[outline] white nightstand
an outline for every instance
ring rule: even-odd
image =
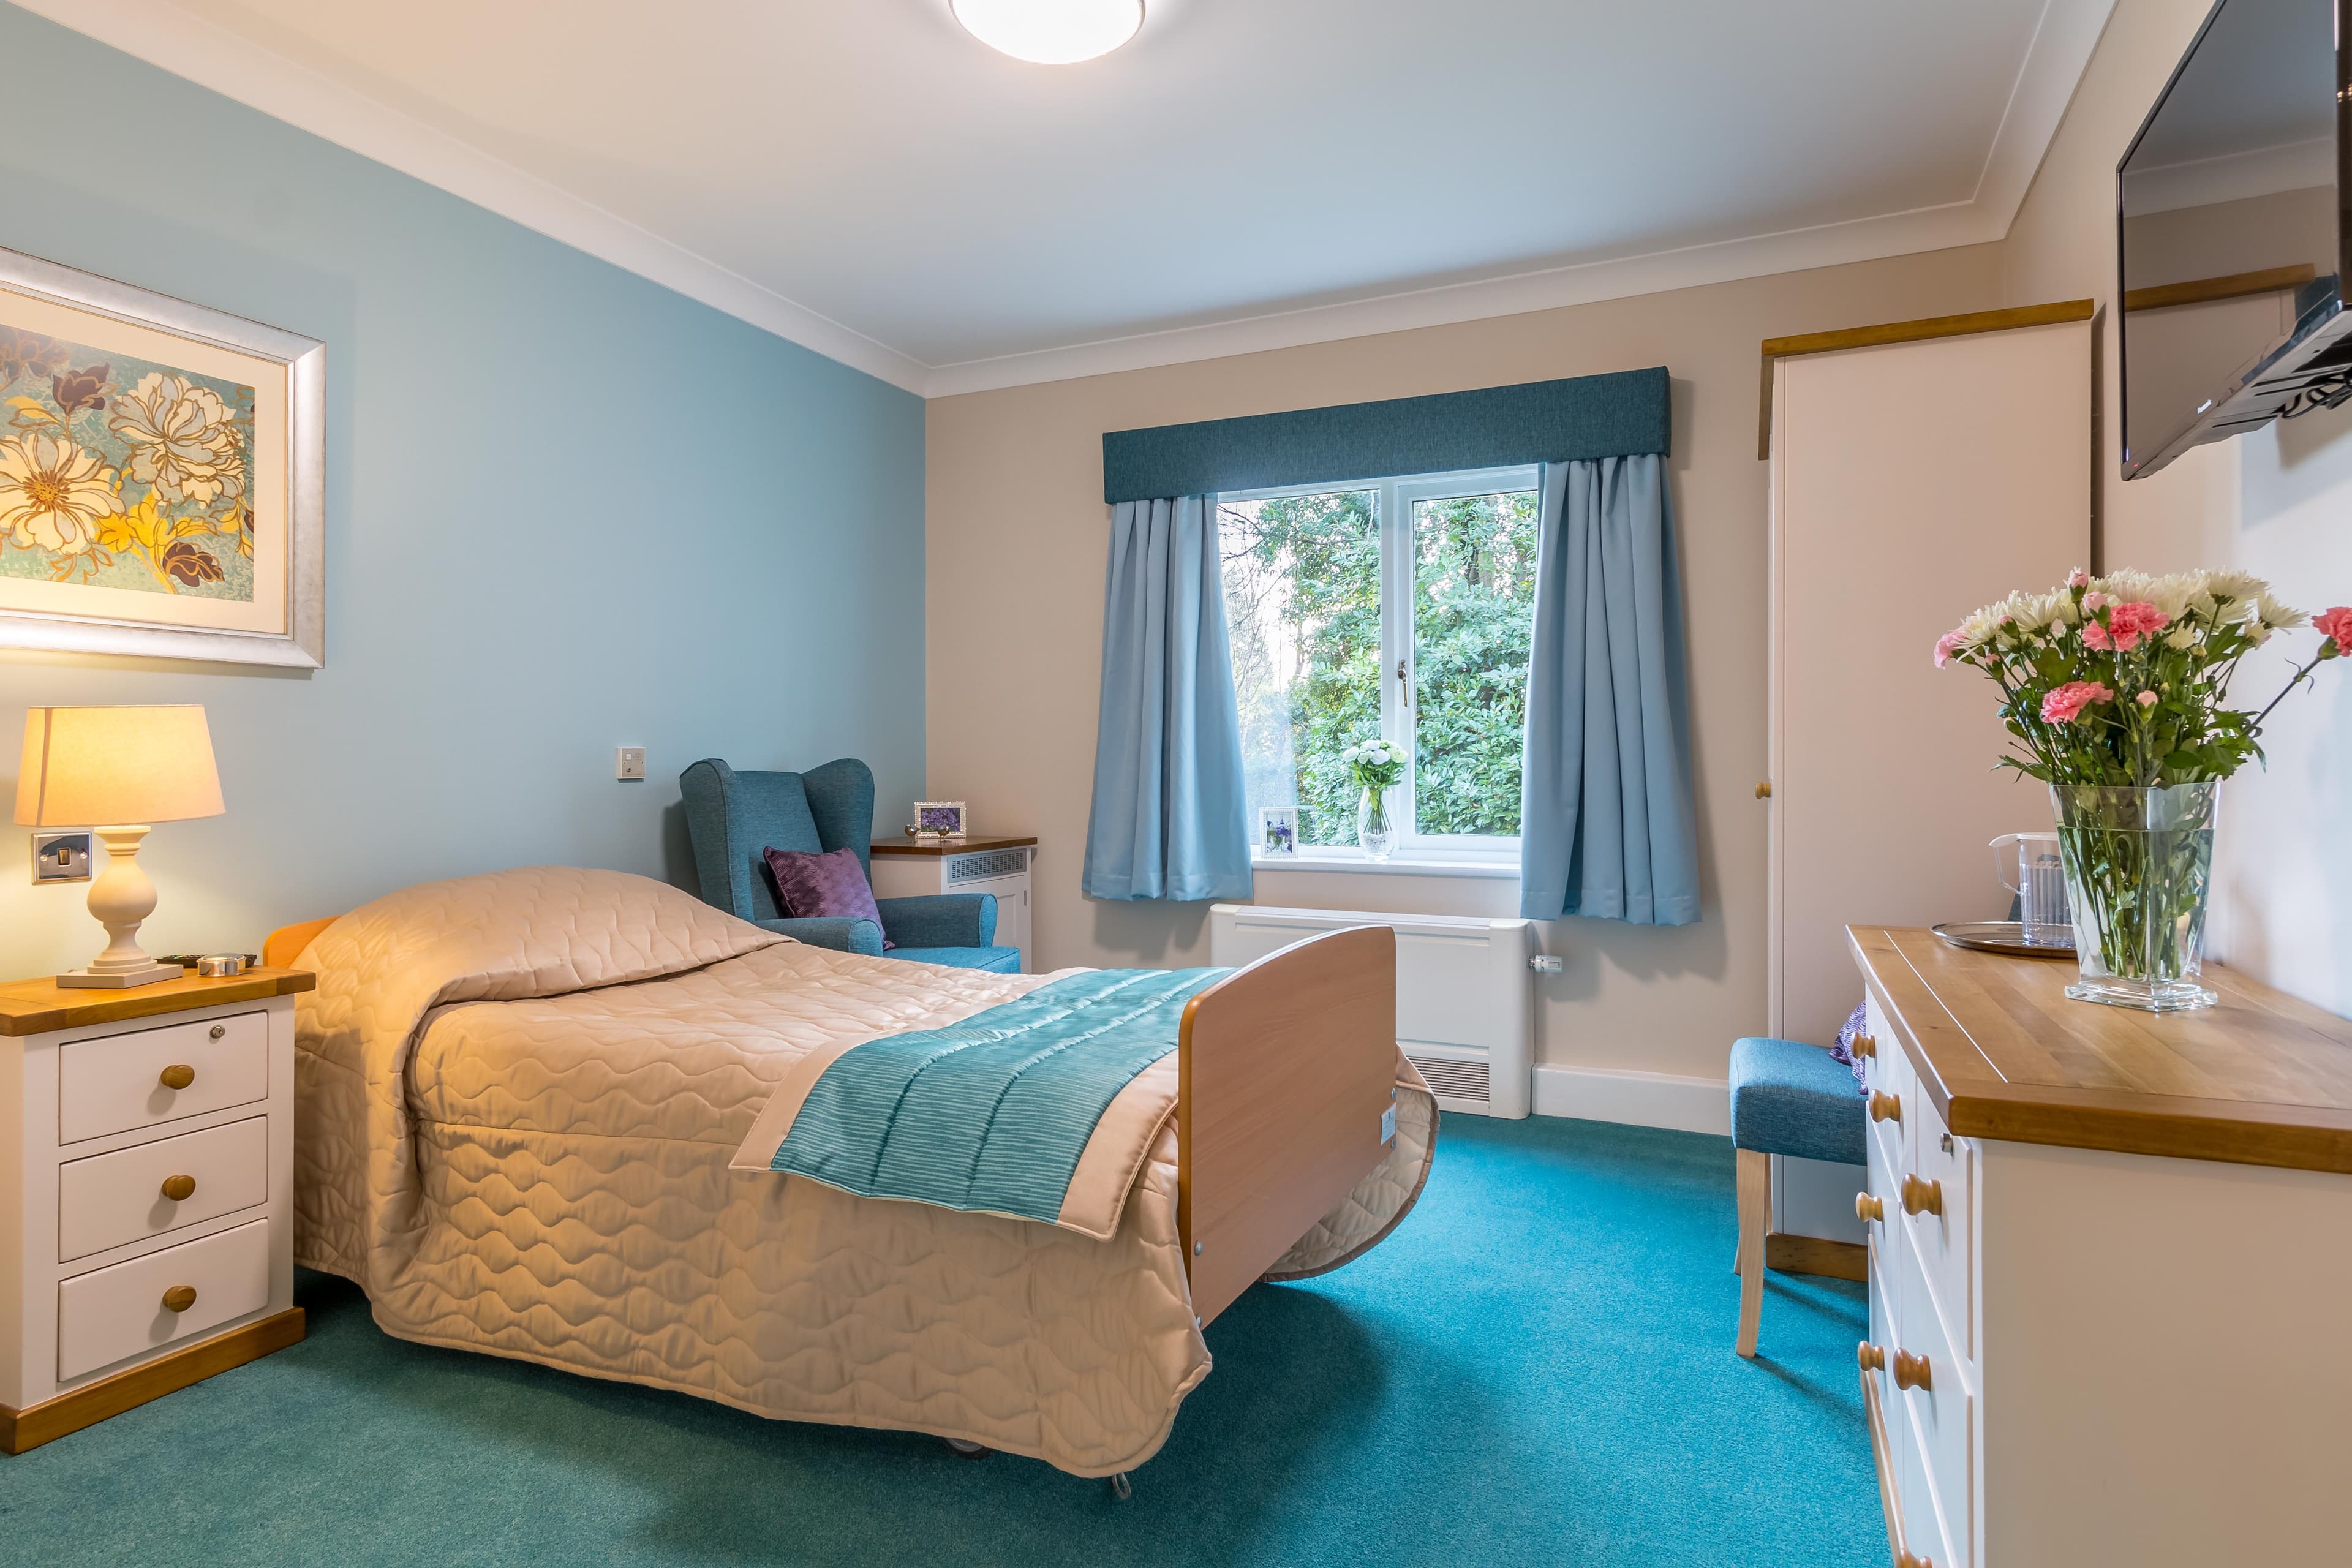
[[[315,984],[309,972],[257,970],[232,979],[182,978],[121,993],[66,990],[48,979],[0,985],[0,1450],[13,1455],[301,1340],[304,1314],[291,1304],[293,994]]]
[[[990,893],[998,899],[998,920],[993,944],[1022,949],[1022,972],[1031,972],[1030,869],[1037,838],[971,836],[956,841],[903,838],[872,843],[872,889],[878,899],[945,893]]]

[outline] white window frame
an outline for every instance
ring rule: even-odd
[[[1400,832],[1391,862],[1372,863],[1355,847],[1301,847],[1296,855],[1272,858],[1253,853],[1260,868],[1333,868],[1349,862],[1371,869],[1410,872],[1438,866],[1493,875],[1517,874],[1520,841],[1517,836],[1426,835],[1417,832],[1417,755],[1413,742],[1414,716],[1406,698],[1415,679],[1414,566],[1417,558],[1411,521],[1415,502],[1503,493],[1541,491],[1541,466],[1528,465],[1219,492],[1212,499],[1214,506],[1344,492],[1373,491],[1381,549],[1381,736],[1401,747],[1410,762],[1391,797],[1401,822],[1415,825],[1415,830]]]

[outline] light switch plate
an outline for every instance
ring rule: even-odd
[[[615,779],[626,782],[641,782],[646,778],[646,750],[640,746],[623,746],[617,748]]]
[[[53,883],[89,881],[91,878],[91,835],[86,831],[65,833],[49,832],[32,834],[33,880],[36,885]]]

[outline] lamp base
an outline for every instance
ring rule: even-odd
[[[56,984],[67,988],[117,989],[135,987],[184,977],[188,972],[180,965],[157,963],[144,969],[118,972],[102,972],[86,969],[67,972],[55,976]]]

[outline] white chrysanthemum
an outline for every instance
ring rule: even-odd
[[[2207,592],[2217,600],[2225,600],[2239,604],[2249,603],[2268,593],[2269,585],[2265,581],[2245,572],[2231,570],[2213,570],[2202,574]]]
[[[2045,595],[2016,595],[2011,603],[2011,612],[2021,626],[2035,631],[2063,626],[2076,618],[2077,611],[2072,594],[2061,588]]]
[[[1991,640],[2011,613],[2006,604],[1996,604],[1981,607],[1970,613],[1952,635],[1952,652],[1965,652],[1982,647]]]
[[[2253,620],[2271,631],[2303,626],[2309,618],[2306,614],[2285,605],[2274,599],[2265,588],[2254,596]]]
[[[2177,650],[2184,650],[2191,647],[2197,639],[2197,633],[2194,626],[2185,626],[2168,635],[2164,640],[2168,646]]]
[[[2149,599],[2158,580],[2147,573],[2124,567],[2093,582],[2091,589],[2107,594],[2117,603],[2137,602]]]
[[[2244,631],[2248,640],[2253,647],[2259,647],[2267,642],[2273,634],[2271,627],[2257,618],[2245,623]]]
[[[2152,579],[2146,584],[2142,599],[2153,604],[2169,618],[2176,620],[2191,612],[2209,620],[2215,611],[2215,599],[2208,587],[2206,573],[2192,572],[2169,574]]]

